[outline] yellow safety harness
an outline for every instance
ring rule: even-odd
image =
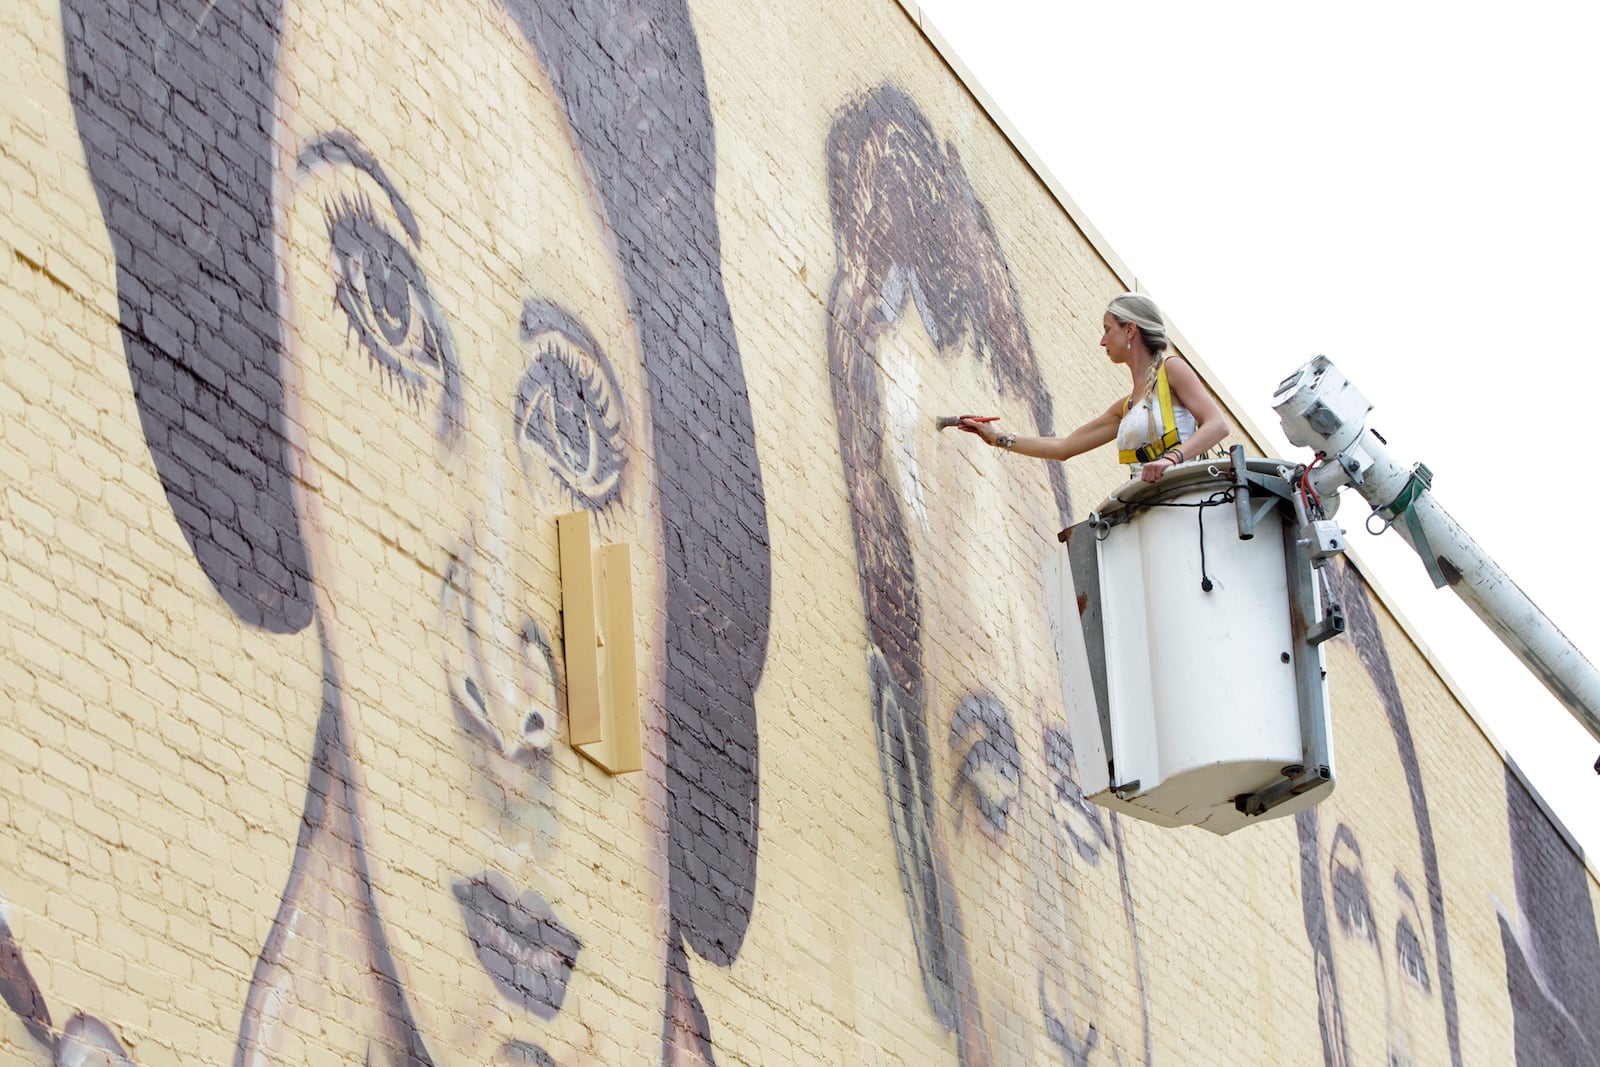
[[[1160,406],[1162,434],[1157,440],[1130,450],[1119,450],[1119,458],[1122,463],[1148,463],[1158,458],[1165,452],[1178,446],[1181,441],[1174,414],[1172,396],[1164,359],[1158,368],[1156,388]],[[1133,402],[1132,395],[1124,403],[1122,414],[1126,415]]]

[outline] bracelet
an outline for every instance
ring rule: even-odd
[[[1014,432],[998,435],[994,442],[996,447],[1006,450],[1012,449],[1016,442],[1018,435]]]
[[[1172,455],[1177,455],[1177,460],[1173,461],[1173,465],[1177,465],[1184,462],[1183,454],[1179,448],[1175,447],[1168,450],[1162,454],[1162,459]]]

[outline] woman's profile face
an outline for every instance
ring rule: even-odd
[[[969,347],[952,357],[938,354],[912,305],[876,346],[885,403],[886,450],[915,561],[923,628],[921,653],[934,802],[947,848],[978,1002],[996,1062],[1135,1063],[1143,1061],[1135,954],[1108,818],[1082,800],[1071,753],[1041,579],[1060,521],[1043,465],[934,428],[932,413],[999,415],[1003,426],[1021,430],[1032,420],[1021,400],[1001,397],[991,369],[979,363]]]
[[[510,19],[488,0],[412,4],[401,19],[388,0],[286,4],[277,78],[276,232],[285,339],[284,378],[300,523],[311,559],[319,622],[344,720],[376,909],[417,1024],[430,1048],[449,1048],[463,1062],[634,1062],[660,1054],[666,912],[660,718],[661,549],[645,374],[609,234],[545,71]],[[631,542],[645,721],[645,773],[611,777],[576,754],[564,728],[557,515],[588,510],[597,542]]]
[[[1134,335],[1137,329],[1132,325],[1118,322],[1109,310],[1103,313],[1103,332],[1100,344],[1106,351],[1113,363],[1126,363],[1131,355]]]
[[[1347,641],[1329,644],[1330,697],[1335,707],[1361,706],[1370,709],[1362,718],[1348,717],[1342,746],[1349,755],[1339,763],[1339,793],[1318,807],[1320,868],[1340,1005],[1352,1067],[1368,1064],[1409,1067],[1450,1062],[1427,882],[1404,769],[1372,679]],[[1391,812],[1393,817],[1372,824],[1350,817],[1340,797],[1357,798],[1360,810]],[[1350,727],[1359,722],[1370,731],[1370,738],[1348,736]]]

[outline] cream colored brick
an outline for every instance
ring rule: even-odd
[[[0,788],[0,889],[34,973],[60,1016],[83,1009],[113,1022],[143,1065],[225,1062],[232,1057],[244,990],[289,872],[320,704],[321,662],[316,628],[286,639],[252,632],[234,619],[196,568],[155,475],[130,391],[116,320],[115,269],[71,120],[57,4],[28,0],[0,8],[0,389],[0,772],[15,789]],[[826,309],[835,262],[822,155],[835,108],[862,87],[892,81],[919,103],[940,141],[954,147],[993,225],[1055,405],[1057,428],[1074,426],[1123,386],[1095,351],[1097,307],[1122,284],[895,4],[882,0],[767,8],[700,0],[691,3],[717,126],[717,189],[723,274],[745,364],[767,495],[774,607],[761,704],[761,847],[755,918],[733,968],[691,962],[723,1064],[955,1064],[953,1042],[926,1010],[888,829],[863,671],[865,636],[825,358]],[[1123,822],[1157,1062],[1278,1063],[1316,1057],[1315,985],[1300,900],[1298,840],[1290,823],[1268,824],[1223,841]],[[1516,901],[1504,821],[1503,766],[1397,625],[1381,619],[1416,741],[1438,845],[1465,1062],[1510,1062],[1514,1031],[1495,904]],[[449,716],[433,716],[436,664],[431,650],[375,649],[357,637],[344,649],[353,698],[389,710],[359,738],[368,827],[454,827],[476,795],[445,776],[462,738]],[[359,491],[358,524],[397,561],[394,582],[432,597],[441,579],[429,504],[396,494],[381,437],[357,421],[361,396],[321,397],[339,451],[324,478]],[[419,206],[448,218],[472,212],[476,189],[427,187],[416,175],[461,149],[434,126],[453,115],[461,75],[407,56],[435,86],[387,165]],[[1140,990],[1130,975],[1109,971],[1121,929],[1111,920],[1077,931],[1111,1030],[1137,1029]],[[285,1062],[319,1062],[344,996],[298,988],[307,1010]],[[1340,795],[1371,851],[1398,849],[1409,831],[1406,811]],[[647,851],[638,830],[593,809],[572,818],[569,835],[633,854]],[[995,883],[968,923],[1038,905],[1053,888],[1039,878]],[[1370,753],[1385,729],[1381,709],[1365,699],[1339,711],[1348,753]],[[1024,1019],[989,1015],[992,1049],[1030,1063],[1044,1043]],[[481,159],[501,162],[520,147],[516,121],[473,119]],[[1114,485],[1111,463],[1068,468],[1079,511]],[[460,934],[449,906],[402,919],[430,945]],[[471,271],[443,271],[429,276],[443,304],[459,309],[476,295]],[[971,946],[974,961],[1026,959],[1029,934]],[[439,265],[463,264],[484,251],[454,233],[429,242]],[[321,100],[349,62],[335,56],[294,93]],[[648,882],[570,886],[619,908]],[[407,993],[438,997],[443,962],[422,961]],[[406,863],[447,865],[474,850],[465,840],[436,857],[419,845]],[[930,651],[980,673],[984,659],[957,641]],[[0,1061],[31,1045],[6,1012]],[[383,597],[336,607],[355,621],[390,609]],[[642,617],[641,647],[656,652],[660,617]],[[585,948],[597,957],[618,932],[602,926]],[[630,961],[611,959],[605,980],[623,987]],[[918,561],[939,582],[956,579],[950,563]],[[341,51],[354,47],[330,25],[315,27]],[[607,1013],[593,1002],[584,1016],[603,1032]],[[430,1035],[436,1063],[460,1059]],[[1372,1020],[1351,1020],[1354,1034],[1371,1037]]]

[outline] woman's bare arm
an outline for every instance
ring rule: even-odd
[[[1017,436],[1010,448],[1012,452],[1036,458],[1064,461],[1114,440],[1122,414],[1123,401],[1118,400],[1105,411],[1063,437],[1029,436]],[[987,444],[994,445],[1002,433],[995,424],[964,421],[959,424],[960,428],[981,437]]]
[[[1174,356],[1166,360],[1167,378],[1177,402],[1189,410],[1196,420],[1196,430],[1180,447],[1180,454],[1187,460],[1203,454],[1218,444],[1232,431],[1222,410],[1191,366],[1181,357]]]

